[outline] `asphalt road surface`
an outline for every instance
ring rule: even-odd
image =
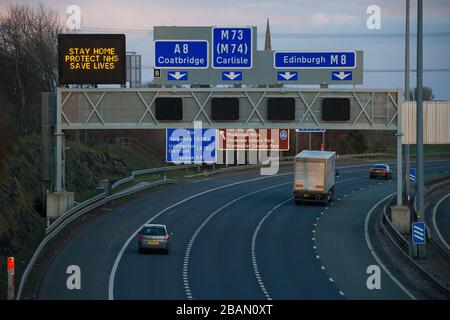
[[[65,245],[53,261],[40,285],[39,299],[411,299],[382,269],[382,289],[370,291],[366,285],[368,266],[377,264],[366,241],[364,225],[366,215],[377,202],[395,191],[395,180],[368,179],[370,165],[341,166],[334,202],[328,206],[309,204],[296,205],[292,197],[292,171],[284,170],[275,176],[260,176],[258,172],[212,178],[193,183],[179,185],[147,194],[115,208],[85,227]],[[149,220],[167,225],[172,234],[170,254],[138,254],[136,231]],[[81,269],[81,290],[69,290],[66,285],[68,265],[78,265]],[[431,161],[425,163],[425,172],[428,177],[450,169],[450,161]],[[450,200],[441,206],[449,209]]]

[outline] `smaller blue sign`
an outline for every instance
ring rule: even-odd
[[[154,44],[155,54],[155,68],[177,68],[200,69],[208,68],[209,64],[209,54],[208,41],[204,40],[155,40]]]
[[[217,161],[216,142],[217,141],[216,137],[217,129],[192,129],[194,128],[185,129],[179,128],[181,129],[166,129],[166,162],[179,164],[183,163],[187,164],[192,163],[214,163]]]
[[[297,81],[298,79],[298,72],[294,71],[286,71],[284,72],[278,72],[277,75],[277,80],[280,81]]]
[[[188,80],[188,72],[186,71],[171,71],[167,73],[167,80],[172,81],[184,81]]]
[[[352,72],[350,71],[333,71],[332,73],[331,80],[336,81],[348,81],[352,80]]]
[[[411,169],[410,167],[409,177],[409,181],[412,183],[416,183],[416,168],[412,167]]]
[[[426,226],[424,222],[416,222],[412,223],[412,240],[413,244],[425,244],[426,242],[426,232],[425,230]]]
[[[345,68],[347,69],[356,67],[356,52],[354,51],[321,52],[307,51],[277,51],[274,55],[274,68],[282,68],[305,69],[336,68],[340,69]]]
[[[285,130],[281,130],[280,133],[280,137],[282,141],[283,139],[283,141],[287,139],[288,135],[287,131]]]
[[[296,132],[300,133],[303,132],[316,132],[321,133],[326,132],[326,129],[316,128],[305,128],[301,129],[296,129]]]
[[[222,72],[222,80],[225,81],[242,81],[243,79],[243,74],[242,72],[234,71],[225,71],[227,72]]]

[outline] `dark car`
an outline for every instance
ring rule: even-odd
[[[375,164],[370,170],[370,174],[369,178],[376,178],[380,177],[386,179],[386,180],[391,179],[392,179],[392,171],[389,166],[390,165],[382,164]]]

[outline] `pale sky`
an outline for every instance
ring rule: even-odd
[[[143,80],[148,82],[152,78],[153,55],[153,39],[151,31],[154,26],[162,25],[193,26],[257,26],[259,34],[258,49],[262,50],[266,19],[270,19],[272,38],[272,50],[343,50],[352,49],[364,51],[364,84],[357,87],[392,88],[404,88],[404,72],[369,72],[373,70],[401,70],[404,66],[404,33],[405,0],[228,0],[224,1],[212,0],[193,0],[189,1],[173,0],[40,0],[42,4],[57,11],[65,22],[66,16],[66,8],[70,5],[77,5],[81,8],[82,20],[82,33],[125,33],[127,37],[127,51],[135,51],[143,57]],[[432,87],[437,99],[450,99],[450,62],[448,58],[450,50],[450,0],[424,0],[424,69],[445,69],[441,71],[425,71],[424,76],[424,85]],[[366,10],[369,5],[378,5],[381,9],[381,30],[369,30],[365,24],[368,17]],[[8,5],[18,3],[38,4],[33,0],[0,0],[0,13],[6,9]],[[416,33],[416,14],[417,0],[411,0],[411,32]],[[415,35],[411,37],[411,68],[415,69],[416,44]],[[310,34],[336,34],[343,33],[348,35],[319,37]],[[416,73],[411,73],[411,86],[415,85]],[[368,34],[363,36],[357,35],[361,33]],[[309,36],[300,36],[305,33]]]

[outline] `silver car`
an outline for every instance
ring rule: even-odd
[[[145,224],[142,228],[138,233],[138,241],[139,253],[142,253],[147,250],[153,250],[162,251],[166,254],[170,253],[169,252],[170,246],[170,236],[173,234],[169,234],[165,225],[155,224]]]

